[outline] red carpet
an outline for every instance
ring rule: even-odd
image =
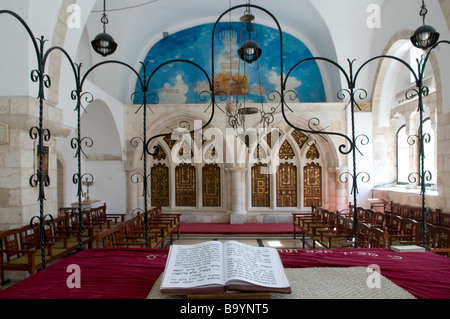
[[[254,223],[236,224],[214,223],[182,223],[180,226],[180,234],[220,234],[222,235],[245,234],[293,234],[293,223]],[[297,226],[297,232],[300,233],[301,229]]]

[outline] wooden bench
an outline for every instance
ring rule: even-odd
[[[293,235],[295,240],[297,236],[297,227],[302,228],[303,222],[307,220],[311,220],[315,219],[320,218],[318,214],[319,214],[318,207],[316,206],[312,206],[311,208],[311,212],[309,213],[306,212],[302,213],[292,213],[293,229]]]
[[[138,221],[143,217],[140,215],[107,229],[103,230],[98,229],[96,236],[96,248],[126,247],[137,247],[146,248],[146,241],[145,234],[141,230],[136,228],[136,225],[142,224]],[[148,232],[148,248],[157,248],[161,243],[159,238],[158,240],[158,233]]]
[[[167,221],[171,221],[174,233],[176,231],[178,240],[180,237],[180,230],[181,218],[181,214],[177,213],[163,213],[161,204],[160,203],[157,207],[156,216],[157,219],[163,221],[163,220]]]
[[[0,242],[2,245],[0,248],[0,272],[5,270],[22,271],[26,271],[31,275],[43,267],[42,245],[40,241],[40,225],[28,225],[23,227],[8,230],[0,234]],[[44,241],[44,259],[46,265],[65,257],[75,250],[78,245],[72,245],[69,241],[70,237],[65,235],[60,236],[54,226],[61,222],[65,224],[66,216],[45,222],[44,227],[45,238]]]
[[[339,215],[337,221],[336,228],[334,232],[325,236],[321,239],[321,244],[328,248],[337,248],[354,247],[354,238],[353,219],[345,215]]]
[[[78,214],[73,215],[71,214],[67,214],[53,219],[53,232],[55,237],[54,240],[56,241],[55,245],[63,245],[73,252],[81,246],[86,246],[90,248],[92,247],[92,245],[94,234],[94,230],[92,226],[83,222],[81,229],[78,228],[79,223],[79,219]]]
[[[160,205],[148,211],[149,227],[159,229],[164,229],[164,233],[160,233],[164,238],[164,239],[168,238],[171,245],[173,242],[173,236],[176,231],[178,240],[180,237],[180,218],[181,214],[163,214]]]
[[[336,214],[328,212],[330,211],[315,206],[310,217],[298,218],[298,224],[302,231],[302,247],[305,248],[306,236],[310,236],[313,241],[313,247],[314,249],[317,240],[317,236],[321,236],[319,230],[325,230],[330,228],[335,222]]]

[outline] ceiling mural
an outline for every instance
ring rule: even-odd
[[[250,64],[240,60],[237,51],[241,44],[250,38],[247,31],[242,29],[242,23],[236,22],[220,22],[216,27],[214,42],[214,72],[215,94],[243,100],[247,103],[253,103],[268,102],[267,94],[274,90],[280,91],[280,43],[278,30],[273,28],[256,24],[251,34],[252,40],[256,40],[262,50],[262,55],[258,60]],[[181,59],[190,61],[199,65],[210,77],[212,73],[211,49],[213,24],[204,24],[177,32],[162,39],[151,48],[143,63],[147,63],[147,77],[161,64],[174,59]],[[201,92],[210,91],[207,79],[201,70],[190,64],[177,62],[168,64],[159,69],[150,82],[149,91],[158,95],[159,104],[185,104],[208,103],[208,99],[200,98]],[[287,90],[294,90],[296,94],[294,102],[327,102],[321,74],[315,61],[310,61],[303,64],[292,72],[287,83]],[[301,60],[312,57],[311,53],[303,42],[287,33],[283,33],[283,53],[284,73]],[[134,104],[141,104],[143,98],[139,95],[135,95]],[[136,91],[141,91],[139,82],[136,82]]]

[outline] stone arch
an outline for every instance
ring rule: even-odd
[[[390,97],[383,96],[387,92],[383,92],[383,88],[387,80],[392,59],[382,59],[379,63],[376,72],[373,85],[372,107],[373,133],[373,142],[374,171],[384,172],[384,174],[377,174],[372,180],[374,185],[379,185],[391,183],[396,180],[396,162],[395,158],[396,150],[396,132],[395,125],[397,121],[393,120],[398,113],[393,113],[391,109],[392,105],[385,105],[384,101],[389,100]],[[430,112],[440,114],[442,111],[442,83],[437,59],[435,53],[431,53],[427,66],[432,68],[436,86],[436,93],[429,96],[424,99],[424,103],[430,105]],[[413,30],[402,30],[393,35],[383,50],[382,55],[394,55],[408,42]],[[409,120],[411,111],[408,109],[417,110],[417,103],[413,101],[402,107],[402,115],[405,117],[407,126],[410,124]],[[404,113],[408,111],[408,115]]]
[[[142,149],[140,145],[136,148],[130,148],[128,155],[127,176],[127,211],[131,211],[138,207],[143,208],[143,203],[142,192],[143,188],[142,183],[132,183],[131,176],[136,173],[143,174]],[[190,124],[188,130],[194,130],[194,121],[198,120],[206,124],[206,119],[199,115],[183,111],[173,112],[156,119],[148,125],[147,139],[151,139],[155,134],[170,133],[170,129],[175,129],[184,125],[182,122]],[[168,167],[169,189],[169,204],[166,209],[175,211],[179,209],[175,200],[175,182],[176,166],[183,165],[173,158],[171,154],[173,151],[163,140],[164,137],[160,137],[152,139],[148,146],[148,150],[153,151],[153,146],[160,145],[162,150],[166,153],[166,159],[154,161],[153,156],[147,155],[147,175],[151,174],[152,163],[163,163]],[[202,145],[201,152],[201,162],[197,162],[197,158],[190,158],[191,165],[195,168],[196,180],[196,205],[188,208],[192,211],[203,211],[202,190],[202,168],[209,163],[204,160],[203,156],[206,149],[215,141],[207,141]],[[223,185],[226,185],[225,171],[226,155],[228,148],[225,141],[225,137],[222,136],[223,153],[223,158],[216,160],[220,169],[220,178]],[[208,211],[222,211],[226,206],[226,186],[221,188],[221,203],[220,207],[214,207]],[[213,130],[212,134],[216,137],[218,132],[223,133],[220,129],[211,124],[201,131],[202,135]],[[147,178],[149,190],[147,191],[151,192],[150,177]],[[195,129],[199,128],[196,123]],[[178,153],[178,148],[174,151]]]
[[[322,190],[323,206],[333,210],[336,209],[344,209],[348,202],[347,197],[347,192],[341,192],[341,188],[345,190],[347,186],[339,182],[339,168],[347,165],[338,154],[336,143],[342,142],[328,137],[326,142],[319,138],[316,141],[316,145],[321,155],[321,159],[313,161],[305,159],[309,146],[306,144],[300,149],[295,141],[291,136],[294,129],[287,124],[281,114],[277,113],[271,127],[280,129],[283,133],[280,137],[280,143],[277,144],[279,149],[285,140],[289,142],[294,150],[295,158],[287,162],[296,164],[297,174],[297,207],[277,207],[275,203],[276,201],[276,174],[272,174],[270,180],[270,186],[271,190],[270,197],[270,207],[251,207],[252,181],[251,171],[253,164],[248,160],[247,189],[247,211],[252,212],[273,211],[274,207],[278,211],[285,211],[303,209],[303,168],[307,163],[314,162],[318,163],[322,168]],[[308,129],[308,120],[301,115],[293,113],[289,115],[290,121],[298,127]],[[269,155],[271,160],[277,162],[275,157],[278,157],[278,149],[272,149]],[[258,125],[257,128],[262,128],[262,125]],[[247,156],[253,156],[252,152]]]

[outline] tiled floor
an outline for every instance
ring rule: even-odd
[[[269,236],[247,236],[243,235],[239,236],[213,235],[181,235],[179,239],[175,239],[173,244],[182,245],[190,245],[212,240],[226,241],[231,240],[235,240],[249,245],[263,247],[273,247],[279,249],[303,249],[301,237],[296,239],[293,238],[293,236],[286,236],[282,235],[276,236],[273,235]],[[312,241],[308,238],[306,238],[305,248],[312,248]],[[319,246],[316,242],[316,247],[319,248]]]

